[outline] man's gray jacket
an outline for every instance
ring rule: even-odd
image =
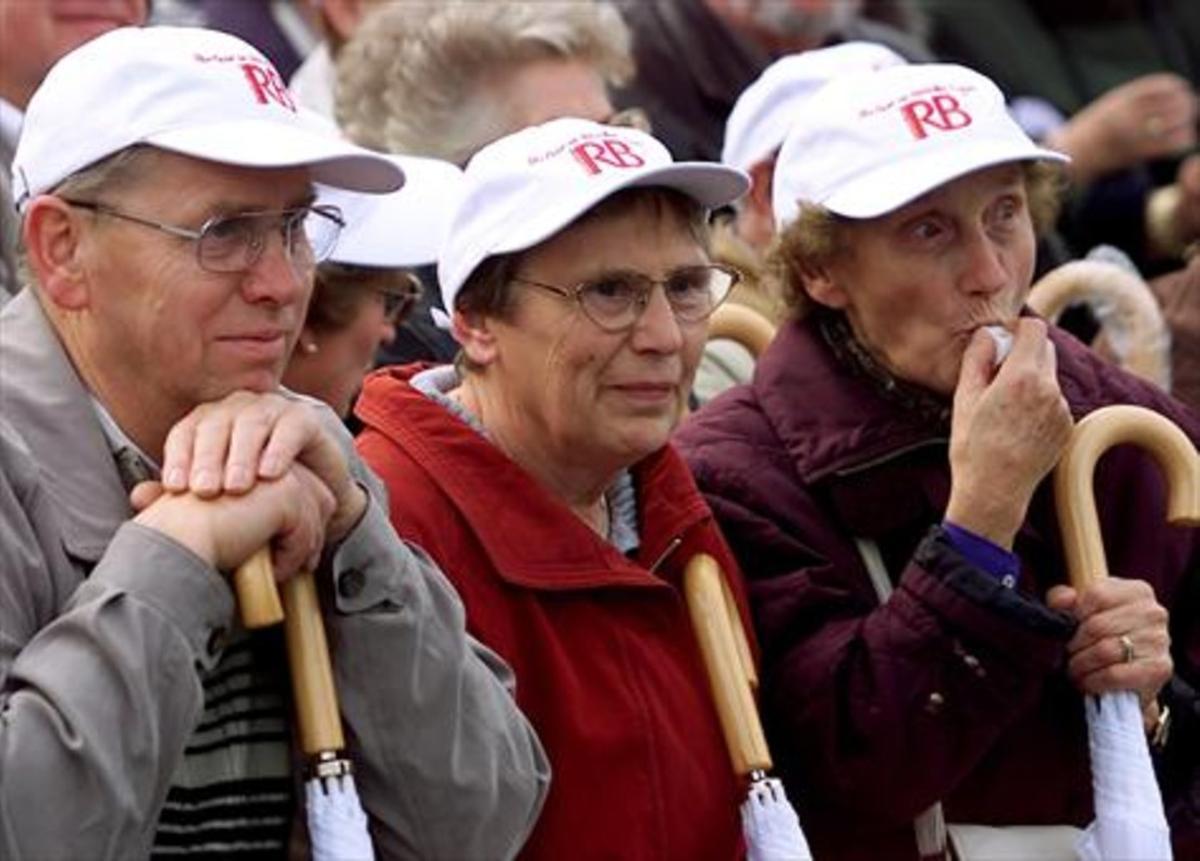
[[[214,667],[235,614],[232,593],[224,577],[175,542],[136,523],[91,400],[30,288],[0,310],[0,415],[11,425],[0,438],[0,858],[144,858],[154,838],[158,810],[203,706],[198,669]],[[318,573],[351,755],[379,858],[496,859],[514,856],[539,811],[548,783],[548,765],[533,731],[513,703],[511,673],[500,659],[465,634],[463,606],[445,579],[422,552],[398,540],[388,522],[382,489],[353,453],[349,437],[329,412],[356,474],[374,497],[361,522],[328,557]]]

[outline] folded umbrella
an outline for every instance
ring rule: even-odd
[[[795,811],[789,802],[781,782],[766,775],[772,765],[751,689],[758,683],[747,640],[727,583],[714,558],[700,553],[690,561],[685,572],[685,593],[696,637],[710,681],[720,721],[736,774],[750,782],[747,797],[740,807],[749,861],[811,861],[812,856]]]
[[[1055,470],[1055,496],[1070,579],[1076,589],[1108,574],[1093,491],[1094,466],[1102,454],[1116,444],[1131,443],[1149,450],[1169,482],[1167,521],[1178,525],[1200,525],[1200,458],[1187,436],[1164,416],[1139,406],[1112,406],[1093,411],[1076,425],[1066,452]],[[1170,836],[1145,737],[1138,698],[1135,692],[1116,692],[1088,698],[1086,706],[1093,781],[1095,818],[1076,847],[1082,861],[1115,861],[1134,858],[1150,861],[1169,861],[1172,855]]]
[[[304,571],[276,588],[269,552],[265,547],[244,563],[235,574],[234,581],[243,622],[247,628],[265,627],[283,621],[301,749],[311,758],[312,777],[305,785],[310,842],[314,861],[373,861],[374,855],[365,815],[356,791],[349,761],[340,754],[345,747],[329,653],[313,575]]]

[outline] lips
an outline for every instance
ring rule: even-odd
[[[218,343],[236,352],[250,360],[263,360],[274,361],[283,357],[288,344],[288,332],[281,330],[264,330],[223,336],[217,339]]]
[[[626,398],[635,402],[646,404],[657,404],[675,401],[678,388],[678,384],[673,382],[635,382],[614,384],[609,387]]]

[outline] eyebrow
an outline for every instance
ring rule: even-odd
[[[304,208],[313,205],[317,200],[316,192],[310,189],[301,195],[285,203],[282,209],[277,209],[265,207],[258,203],[249,203],[244,200],[222,199],[215,201],[206,208],[204,215],[205,219],[222,216],[240,215],[264,212],[286,211]]]

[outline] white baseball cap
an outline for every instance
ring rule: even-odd
[[[311,166],[313,180],[333,186],[372,192],[393,191],[403,183],[403,173],[392,161],[342,140],[299,110],[275,68],[258,50],[235,36],[200,28],[176,27],[129,27],[110,31],[73,50],[53,66],[29,102],[13,163],[14,198],[21,208],[32,196],[49,191],[77,171],[132,145],[145,144],[193,157],[236,166],[269,168]]]
[[[798,213],[800,201],[818,205],[849,218],[871,218],[887,214],[943,184],[977,170],[1004,163],[1029,160],[1068,161],[1065,155],[1036,146],[1008,114],[1002,92],[986,77],[961,66],[945,64],[916,64],[887,67],[873,72],[844,77],[825,86],[806,106],[805,117],[792,126],[777,158],[773,186],[773,208],[777,224],[781,227]]]
[[[667,187],[689,195],[703,207],[714,208],[734,201],[749,188],[749,179],[744,172],[711,162],[674,162],[666,147],[650,135],[632,128],[608,126],[582,119],[560,118],[513,133],[481,149],[469,162],[464,171],[465,189],[439,256],[438,274],[444,307],[452,313],[456,295],[473,271],[489,256],[525,250],[547,240],[614,193],[631,187]]]
[[[803,104],[826,84],[846,74],[873,70],[906,63],[903,57],[881,44],[861,41],[850,41],[829,47],[810,50],[786,56],[769,65],[757,79],[742,92],[727,119],[721,161],[730,166],[746,170],[775,153],[781,146],[792,123],[805,118]]]
[[[405,184],[400,190],[386,194],[366,194],[318,185],[319,203],[336,205],[341,209],[346,222],[335,247],[327,259],[331,262],[378,268],[414,267],[434,263],[462,191],[463,172],[455,165],[436,159],[399,155],[387,156],[404,172]]]

